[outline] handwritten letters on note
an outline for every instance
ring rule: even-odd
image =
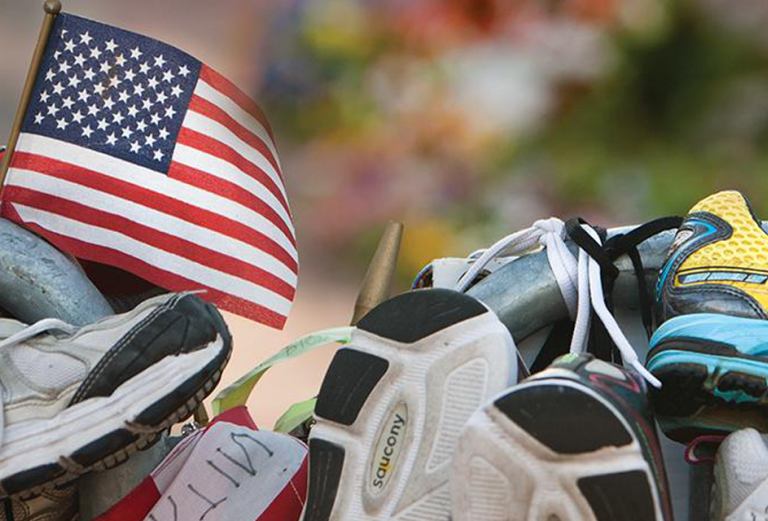
[[[300,467],[306,455],[306,447],[295,439],[268,431],[256,431],[229,423],[221,422],[213,425],[196,443],[173,455],[186,461],[145,521],[207,521],[256,520],[272,501],[285,487]],[[166,468],[174,468],[172,460]]]

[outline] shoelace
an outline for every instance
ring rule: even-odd
[[[71,335],[78,331],[78,327],[67,323],[59,319],[51,318],[47,318],[38,321],[31,325],[12,335],[0,342],[0,349],[16,345],[23,342],[44,332],[55,330],[59,330]]]
[[[619,273],[613,262],[626,253],[630,259],[636,276],[641,313],[644,326],[649,340],[653,331],[652,301],[650,292],[645,277],[645,272],[638,246],[652,237],[664,231],[679,228],[682,224],[684,218],[677,216],[670,216],[652,220],[636,227],[624,233],[617,233],[611,237],[602,245],[597,242],[581,228],[580,224],[590,224],[580,219],[571,219],[566,225],[566,231],[575,244],[583,249],[600,264],[603,271],[603,280],[608,303],[610,301],[613,284]]]
[[[11,335],[0,343],[0,350],[19,344],[46,331],[56,330],[63,331],[69,334],[74,333],[80,329],[61,320],[53,318],[45,318]],[[6,426],[4,410],[6,394],[3,390],[0,394],[0,447],[2,447],[4,442],[5,424]],[[11,511],[11,517],[8,516],[10,502],[6,499],[4,507],[7,519],[13,519],[12,508]]]
[[[572,254],[565,243],[566,225],[558,218],[536,221],[532,227],[506,236],[484,250],[458,282],[456,290],[464,292],[492,258],[502,255],[511,256],[525,254],[542,247],[546,250],[548,260],[570,315],[576,321],[570,347],[570,352],[581,352],[585,351],[590,328],[590,318],[593,309],[622,355],[623,359],[633,367],[653,386],[661,388],[661,382],[652,375],[643,365],[613,316],[606,306],[603,285],[601,264],[580,245],[577,258]],[[589,235],[600,247],[602,242],[598,233],[587,223],[578,223],[579,228]]]

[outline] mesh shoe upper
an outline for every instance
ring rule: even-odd
[[[745,429],[731,434],[723,443],[718,451],[716,463],[716,479],[715,496],[712,506],[712,519],[717,520],[744,519],[762,519],[765,506],[768,502],[768,487],[761,487],[768,479],[768,439],[753,429]],[[753,510],[760,514],[760,518],[732,516],[738,512],[744,515]]]
[[[768,318],[768,236],[752,212],[745,197],[737,191],[725,191],[707,197],[692,208],[679,230],[659,278],[657,289],[657,311],[661,322],[678,315],[694,313],[717,313],[754,318]]]

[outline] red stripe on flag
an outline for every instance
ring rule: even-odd
[[[176,180],[215,194],[236,202],[263,216],[279,228],[291,243],[296,247],[296,243],[293,233],[286,223],[273,208],[251,192],[234,183],[222,179],[212,175],[205,171],[199,170],[177,162],[171,162],[168,172],[170,177]]]
[[[297,263],[282,246],[262,233],[241,223],[211,211],[185,203],[157,192],[68,163],[29,153],[17,152],[12,160],[15,168],[27,169],[62,179],[106,193],[156,210],[244,242],[264,251],[279,260],[295,273],[299,273]]]
[[[133,521],[144,519],[161,498],[161,496],[153,479],[147,477],[135,488],[128,494],[102,514],[93,521]]]
[[[9,201],[36,208],[47,209],[53,213],[81,222],[120,233],[154,247],[216,270],[246,280],[263,287],[289,300],[293,299],[295,290],[291,285],[263,269],[178,237],[137,223],[129,219],[48,194],[16,186],[7,186],[5,198]]]
[[[232,148],[225,144],[206,135],[190,129],[182,127],[177,138],[177,143],[188,146],[232,164],[244,173],[253,178],[273,194],[290,216],[290,209],[282,193],[277,185],[264,171],[241,155]]]
[[[193,95],[190,102],[189,109],[213,120],[219,123],[225,127],[241,140],[262,154],[272,165],[282,180],[282,174],[280,168],[271,151],[261,138],[243,126],[218,106],[203,98]]]
[[[208,66],[203,64],[200,71],[199,77],[214,88],[234,101],[241,108],[260,122],[274,141],[274,137],[270,126],[261,108],[248,96],[230,81]]]
[[[202,297],[223,309],[281,330],[287,318],[265,307],[189,280],[175,273],[166,271],[117,250],[100,246],[54,233],[34,223],[25,223],[12,206],[12,201],[6,200],[2,206],[2,216],[19,223],[36,232],[62,250],[68,252],[76,257],[112,265],[135,274],[159,286],[172,291],[184,291],[200,289],[206,290]]]

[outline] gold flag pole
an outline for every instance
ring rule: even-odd
[[[43,7],[45,15],[20,100],[7,144],[7,149],[0,163],[0,194],[4,183],[18,139],[26,110],[28,106],[46,45],[55,19],[63,7],[59,0],[45,0]]]
[[[350,325],[355,325],[366,314],[389,297],[394,276],[403,233],[403,224],[390,220],[382,236],[372,259],[355,303],[353,316]]]

